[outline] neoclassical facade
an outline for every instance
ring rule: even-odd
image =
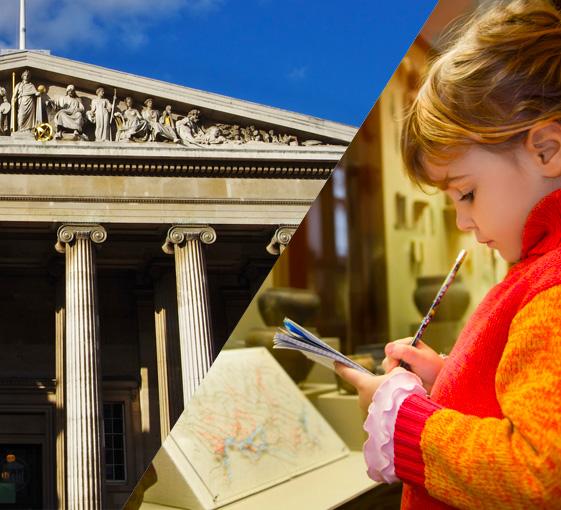
[[[173,425],[260,284],[356,132],[348,126],[34,52],[22,51],[0,55],[0,301],[2,352],[0,359],[0,508],[119,509]]]

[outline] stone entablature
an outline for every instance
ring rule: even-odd
[[[18,140],[8,136],[0,138],[0,172],[106,175],[141,175],[189,177],[195,176],[206,177],[274,178],[287,179],[327,179],[344,152],[344,147],[327,146],[315,147],[285,147],[281,149],[243,147],[229,148],[216,146],[205,150],[181,148],[168,144],[159,143],[149,144],[110,143],[54,142],[41,143]]]

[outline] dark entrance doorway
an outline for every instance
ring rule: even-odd
[[[42,458],[42,444],[0,444],[0,509],[39,510],[43,507],[42,502],[43,489]]]

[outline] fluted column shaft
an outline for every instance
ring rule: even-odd
[[[66,461],[65,444],[65,431],[66,427],[65,408],[65,385],[64,381],[65,363],[65,355],[64,351],[65,337],[65,309],[64,282],[61,278],[57,284],[56,293],[55,326],[56,366],[55,372],[56,374],[56,455],[57,505],[57,510],[65,510],[66,506],[66,474],[65,465]]]
[[[106,238],[106,231],[98,225],[65,225],[59,228],[57,250],[65,252],[66,262],[65,274],[66,278],[66,398],[67,506],[73,510],[100,510],[104,509],[103,484],[103,426],[102,419],[100,350],[94,243],[102,243]]]
[[[214,356],[206,267],[202,244],[212,244],[216,239],[216,232],[209,226],[174,226],[168,232],[166,242],[163,247],[164,251],[169,254],[173,253],[175,257],[175,262],[178,308],[178,312],[184,405],[186,406],[210,367]]]
[[[155,320],[157,361],[160,416],[160,427],[162,442],[166,439],[183,410],[182,374],[177,307],[177,296],[175,285],[169,275],[164,275],[157,283],[155,289]]]

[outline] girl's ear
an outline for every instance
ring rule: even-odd
[[[554,121],[550,121],[546,123],[539,123],[530,129],[525,144],[526,148],[539,168],[544,177],[557,177],[561,176],[561,123]]]

